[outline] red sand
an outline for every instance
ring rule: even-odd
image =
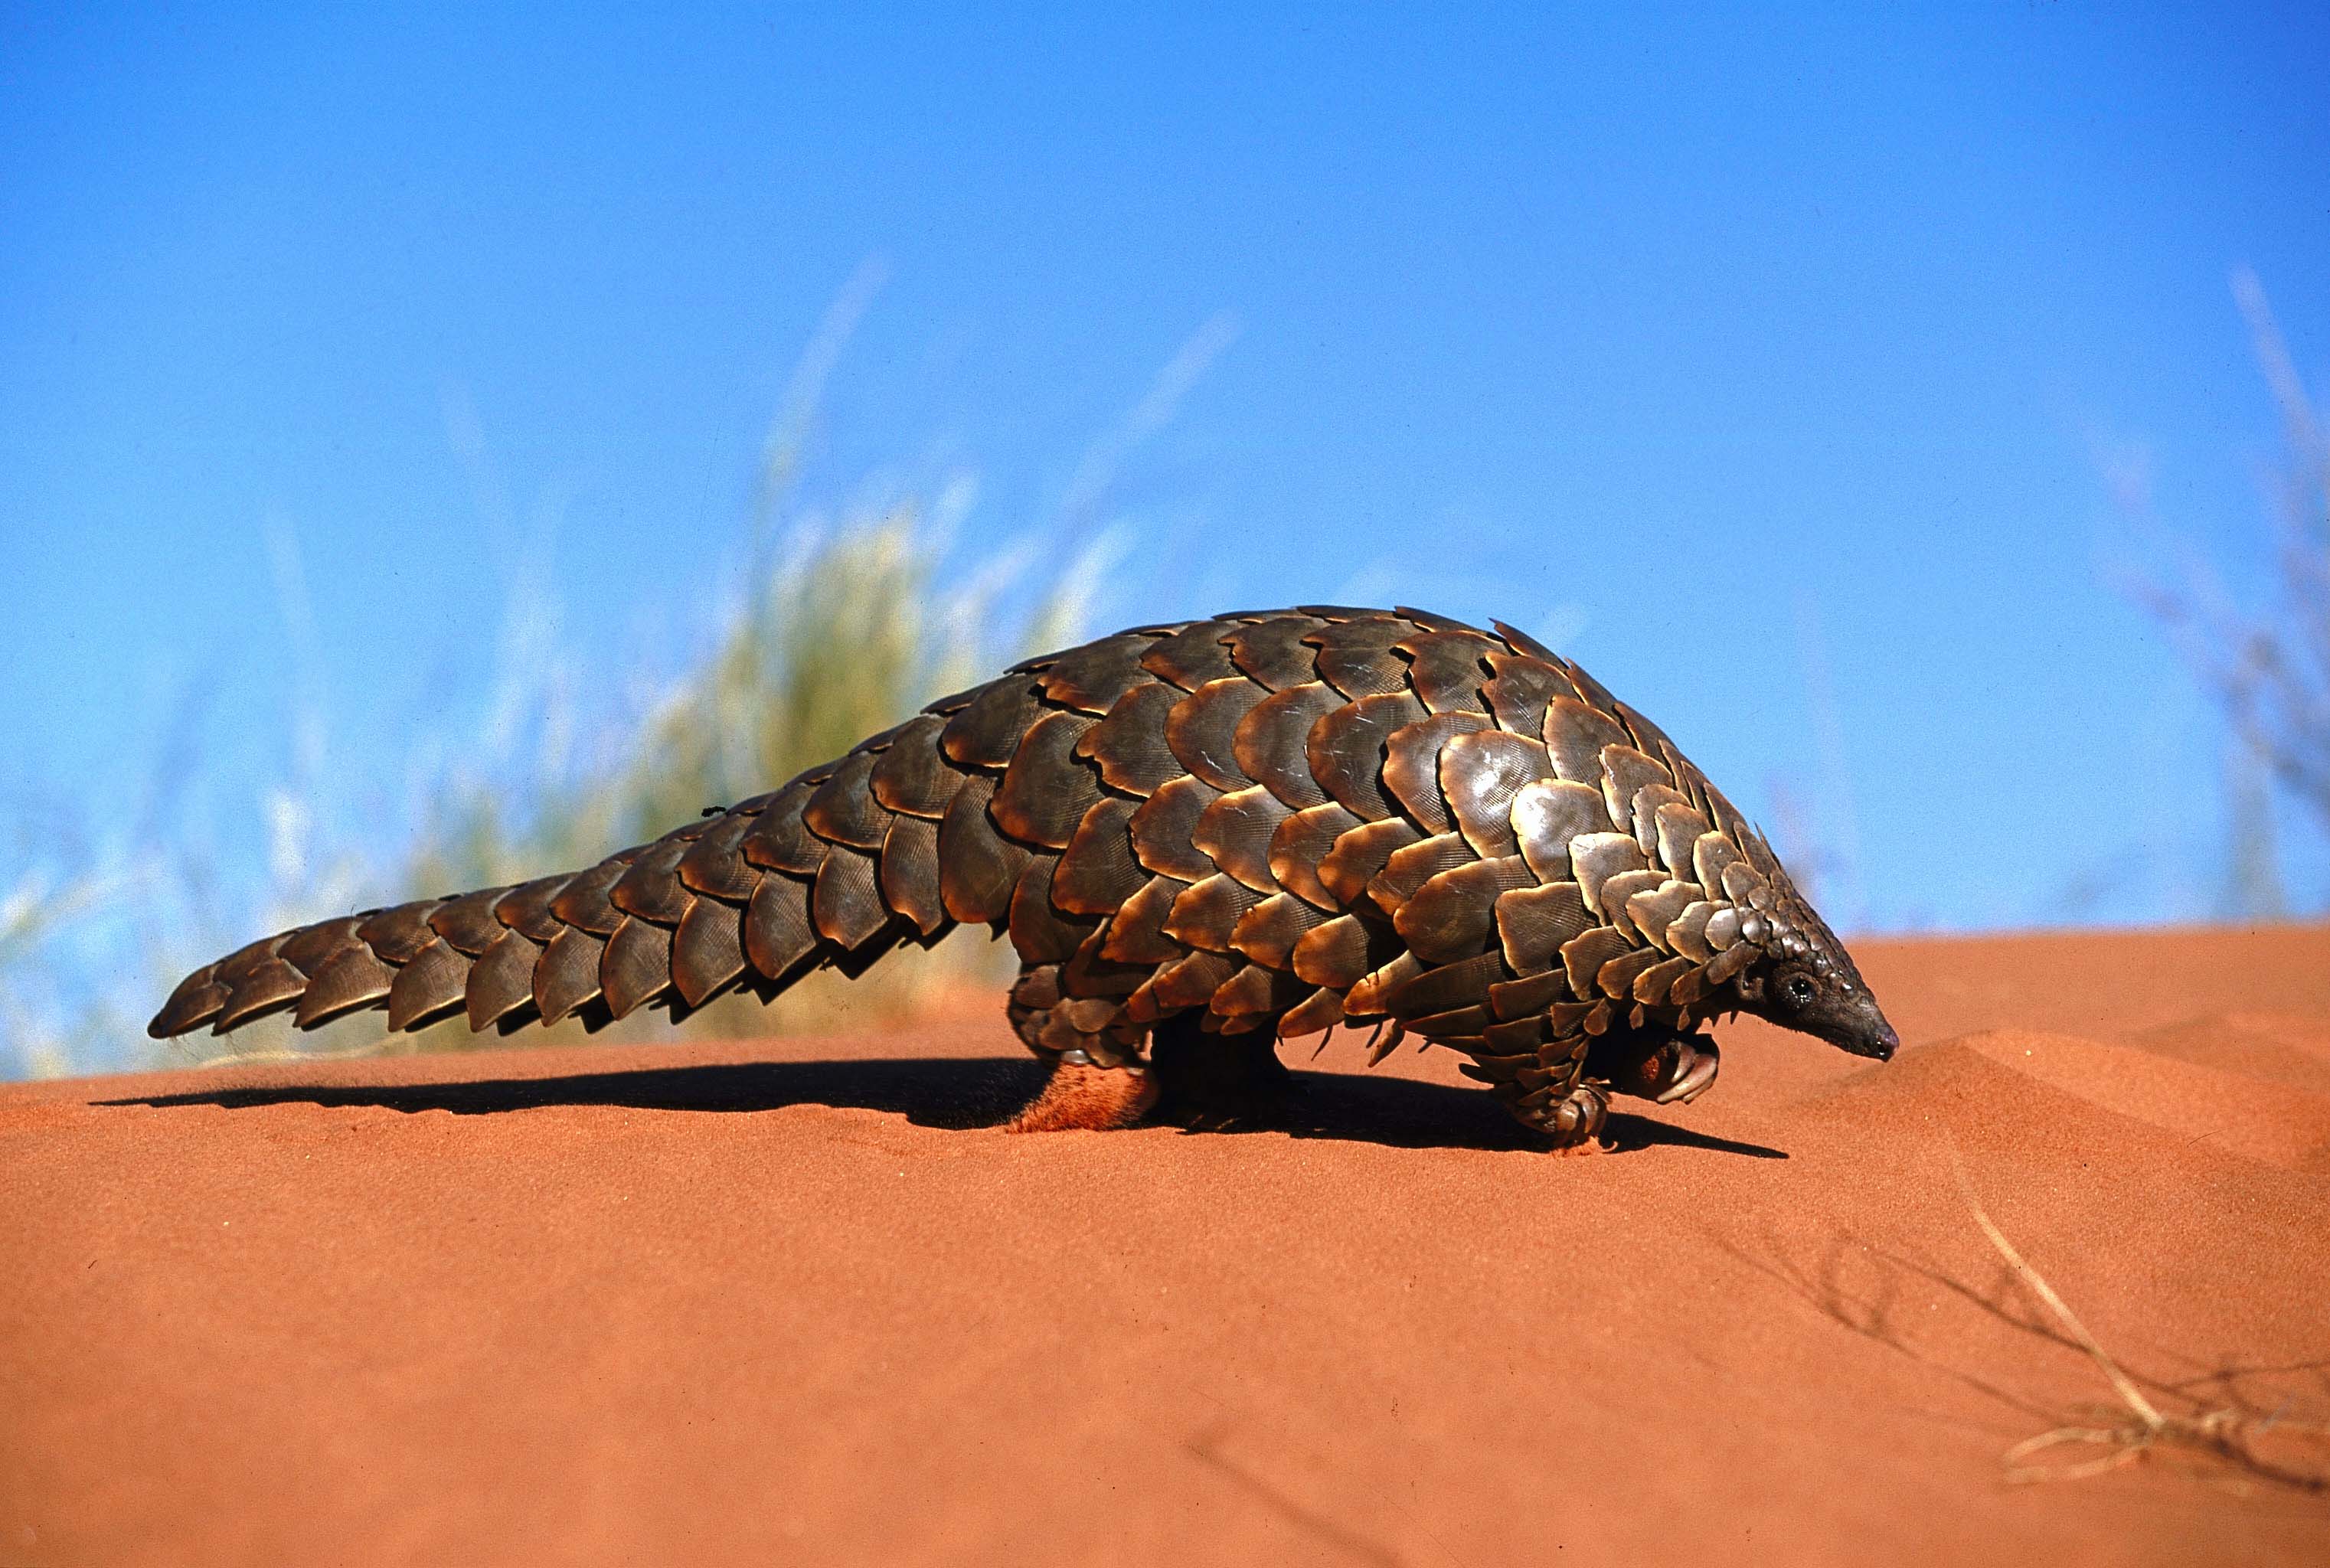
[[[1438,1053],[1359,1075],[1358,1044],[1340,1038],[1313,1066],[1301,1133],[1005,1135],[990,1128],[1035,1082],[1000,1019],[848,1039],[284,1064],[0,1088],[0,1568],[92,1563],[1076,1562],[1494,1563],[2330,1561],[2330,1495],[2166,1459],[2080,1481],[2009,1486],[1999,1452],[2110,1393],[1990,1251],[1949,1174],[1953,1141],[1994,1219],[2167,1410],[2229,1403],[2319,1422],[2330,1406],[2330,929],[2217,932],[1863,943],[1863,965],[1909,1046],[1882,1068],[1754,1025],[1726,1030],[1723,1080],[1700,1102],[1620,1121],[1621,1152],[1582,1159],[1534,1155]],[[2287,1465],[2330,1470],[2330,1446],[2269,1433],[2260,1450]]]

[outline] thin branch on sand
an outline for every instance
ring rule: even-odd
[[[2007,1481],[2017,1483],[2079,1479],[2119,1469],[2159,1450],[2181,1450],[2229,1468],[2218,1483],[2245,1493],[2250,1478],[2310,1493],[2330,1492],[2330,1478],[2275,1465],[2256,1453],[2249,1443],[2269,1431],[2330,1439],[2330,1424],[2289,1422],[2223,1405],[2188,1415],[2164,1413],[2147,1398],[2046,1280],[2021,1254],[1984,1209],[1955,1148],[1950,1153],[1956,1179],[1974,1218],[2005,1262],[2085,1351],[2117,1394],[2121,1404],[2088,1407],[2088,1424],[2064,1424],[2019,1442],[2002,1454]],[[2102,1450],[2093,1457],[2066,1463],[2033,1465],[2027,1461],[2051,1450],[2073,1446]]]

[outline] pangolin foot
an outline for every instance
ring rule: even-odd
[[[1130,1126],[1138,1121],[1158,1100],[1159,1090],[1155,1074],[1135,1066],[1103,1067],[1089,1062],[1062,1061],[1055,1068],[1041,1094],[1006,1125],[1006,1131],[1017,1133],[1074,1130],[1103,1130]]]
[[[1276,1055],[1273,1034],[1264,1029],[1232,1034],[1205,1033],[1192,1014],[1161,1024],[1151,1035],[1151,1062],[1160,1089],[1155,1119],[1198,1131],[1283,1125],[1293,1077]]]

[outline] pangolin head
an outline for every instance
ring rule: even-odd
[[[1749,849],[1750,859],[1763,862],[1773,890],[1763,907],[1743,909],[1738,930],[1740,940],[1757,949],[1758,957],[1738,973],[1733,984],[1741,1009],[1784,1027],[1814,1035],[1856,1055],[1888,1061],[1899,1047],[1899,1037],[1840,940],[1796,890],[1766,845],[1757,840]]]

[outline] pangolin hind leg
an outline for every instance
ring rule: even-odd
[[[1208,1030],[1206,1010],[1189,1007],[1146,1027],[1125,1020],[1121,1005],[1103,998],[1064,997],[1057,965],[1029,965],[1014,987],[1009,1011],[1016,1031],[1035,1053],[1053,1063],[1052,1073],[1037,1098],[1007,1125],[1011,1131],[1097,1130],[1130,1126],[1148,1117],[1188,1127],[1217,1128],[1270,1120],[1282,1103],[1291,1076],[1274,1053],[1274,1030],[1265,1025],[1231,1034]]]

